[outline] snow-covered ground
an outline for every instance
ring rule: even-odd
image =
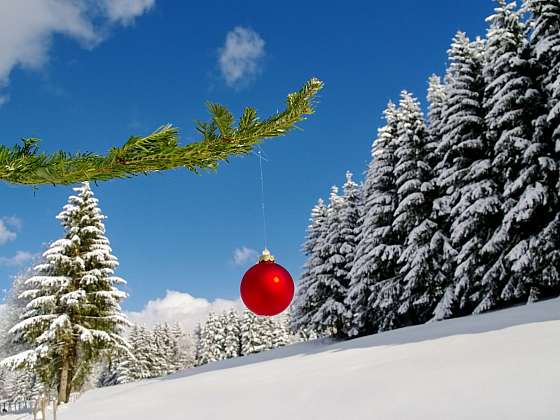
[[[251,356],[215,363],[164,378],[95,390],[86,393],[76,403],[61,411],[60,420],[155,420],[203,419],[278,420],[314,419],[329,420],[375,419],[386,420],[464,420],[468,419],[519,420],[560,419],[560,298],[545,302],[491,313],[408,328],[344,342],[310,342]]]

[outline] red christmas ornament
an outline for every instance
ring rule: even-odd
[[[248,309],[257,315],[266,316],[273,316],[278,314],[285,310],[289,305],[294,295],[294,283],[290,274],[287,270],[280,265],[275,263],[274,257],[265,249],[257,264],[251,267],[245,274],[241,282],[240,289],[241,298]]]

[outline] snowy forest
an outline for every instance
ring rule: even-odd
[[[320,200],[312,210],[304,250],[307,260],[292,309],[291,327],[295,329],[303,327],[340,337],[355,337],[420,323],[488,311],[556,296],[560,293],[560,205],[559,200],[560,134],[560,4],[556,1],[526,1],[520,6],[500,0],[493,15],[489,17],[486,37],[471,40],[462,31],[456,34],[448,51],[448,66],[443,79],[435,75],[429,78],[427,118],[423,113],[420,103],[410,92],[403,91],[397,104],[390,101],[384,113],[384,124],[373,143],[371,160],[362,185],[357,185],[348,173],[342,194],[333,186],[328,202]]]
[[[167,375],[177,371],[216,361],[260,352],[317,337],[303,330],[296,334],[290,333],[285,315],[271,318],[257,316],[248,311],[241,313],[233,310],[219,314],[212,313],[193,331],[186,331],[178,324],[170,325],[164,323],[150,327],[130,323],[120,304],[128,295],[118,287],[126,284],[125,280],[115,275],[118,262],[105,235],[104,217],[88,182],[84,182],[69,198],[61,213],[57,217],[66,231],[64,237],[51,243],[38,264],[16,276],[0,320],[0,403],[18,404],[45,398],[68,403],[71,395],[93,387],[108,386]]]
[[[179,325],[133,326],[122,309],[125,280],[115,274],[118,265],[105,232],[104,217],[88,182],[76,187],[58,217],[65,234],[50,244],[36,265],[16,277],[0,318],[0,401],[26,401],[44,396],[68,403],[71,395],[92,387],[113,385],[166,375],[203,364],[246,355],[324,336],[346,339],[412,325],[490,311],[560,295],[560,5],[557,0],[525,0],[520,6],[500,0],[489,19],[486,37],[471,39],[461,31],[452,39],[445,75],[429,77],[426,110],[412,93],[403,90],[397,102],[389,102],[383,114],[384,122],[373,142],[370,163],[360,183],[348,171],[342,188],[332,187],[327,201],[320,198],[312,210],[303,250],[306,260],[292,305],[286,313],[274,318],[258,317],[248,311],[213,313],[193,331],[186,331]]]

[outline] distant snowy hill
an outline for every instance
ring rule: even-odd
[[[243,420],[339,420],[368,419],[391,420],[471,420],[554,420],[560,417],[560,299],[548,301],[486,314],[407,328],[344,342],[313,342],[291,346],[261,354],[218,362],[159,379],[88,391],[74,404],[59,413],[62,420],[177,420],[181,419],[212,420],[236,419]]]

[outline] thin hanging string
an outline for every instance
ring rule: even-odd
[[[266,221],[265,202],[265,191],[264,186],[263,167],[262,162],[263,160],[262,151],[259,145],[257,148],[258,149],[257,154],[259,164],[260,174],[261,198],[261,207],[262,213],[263,231],[264,245],[264,249],[268,249],[267,236],[267,225]]]

